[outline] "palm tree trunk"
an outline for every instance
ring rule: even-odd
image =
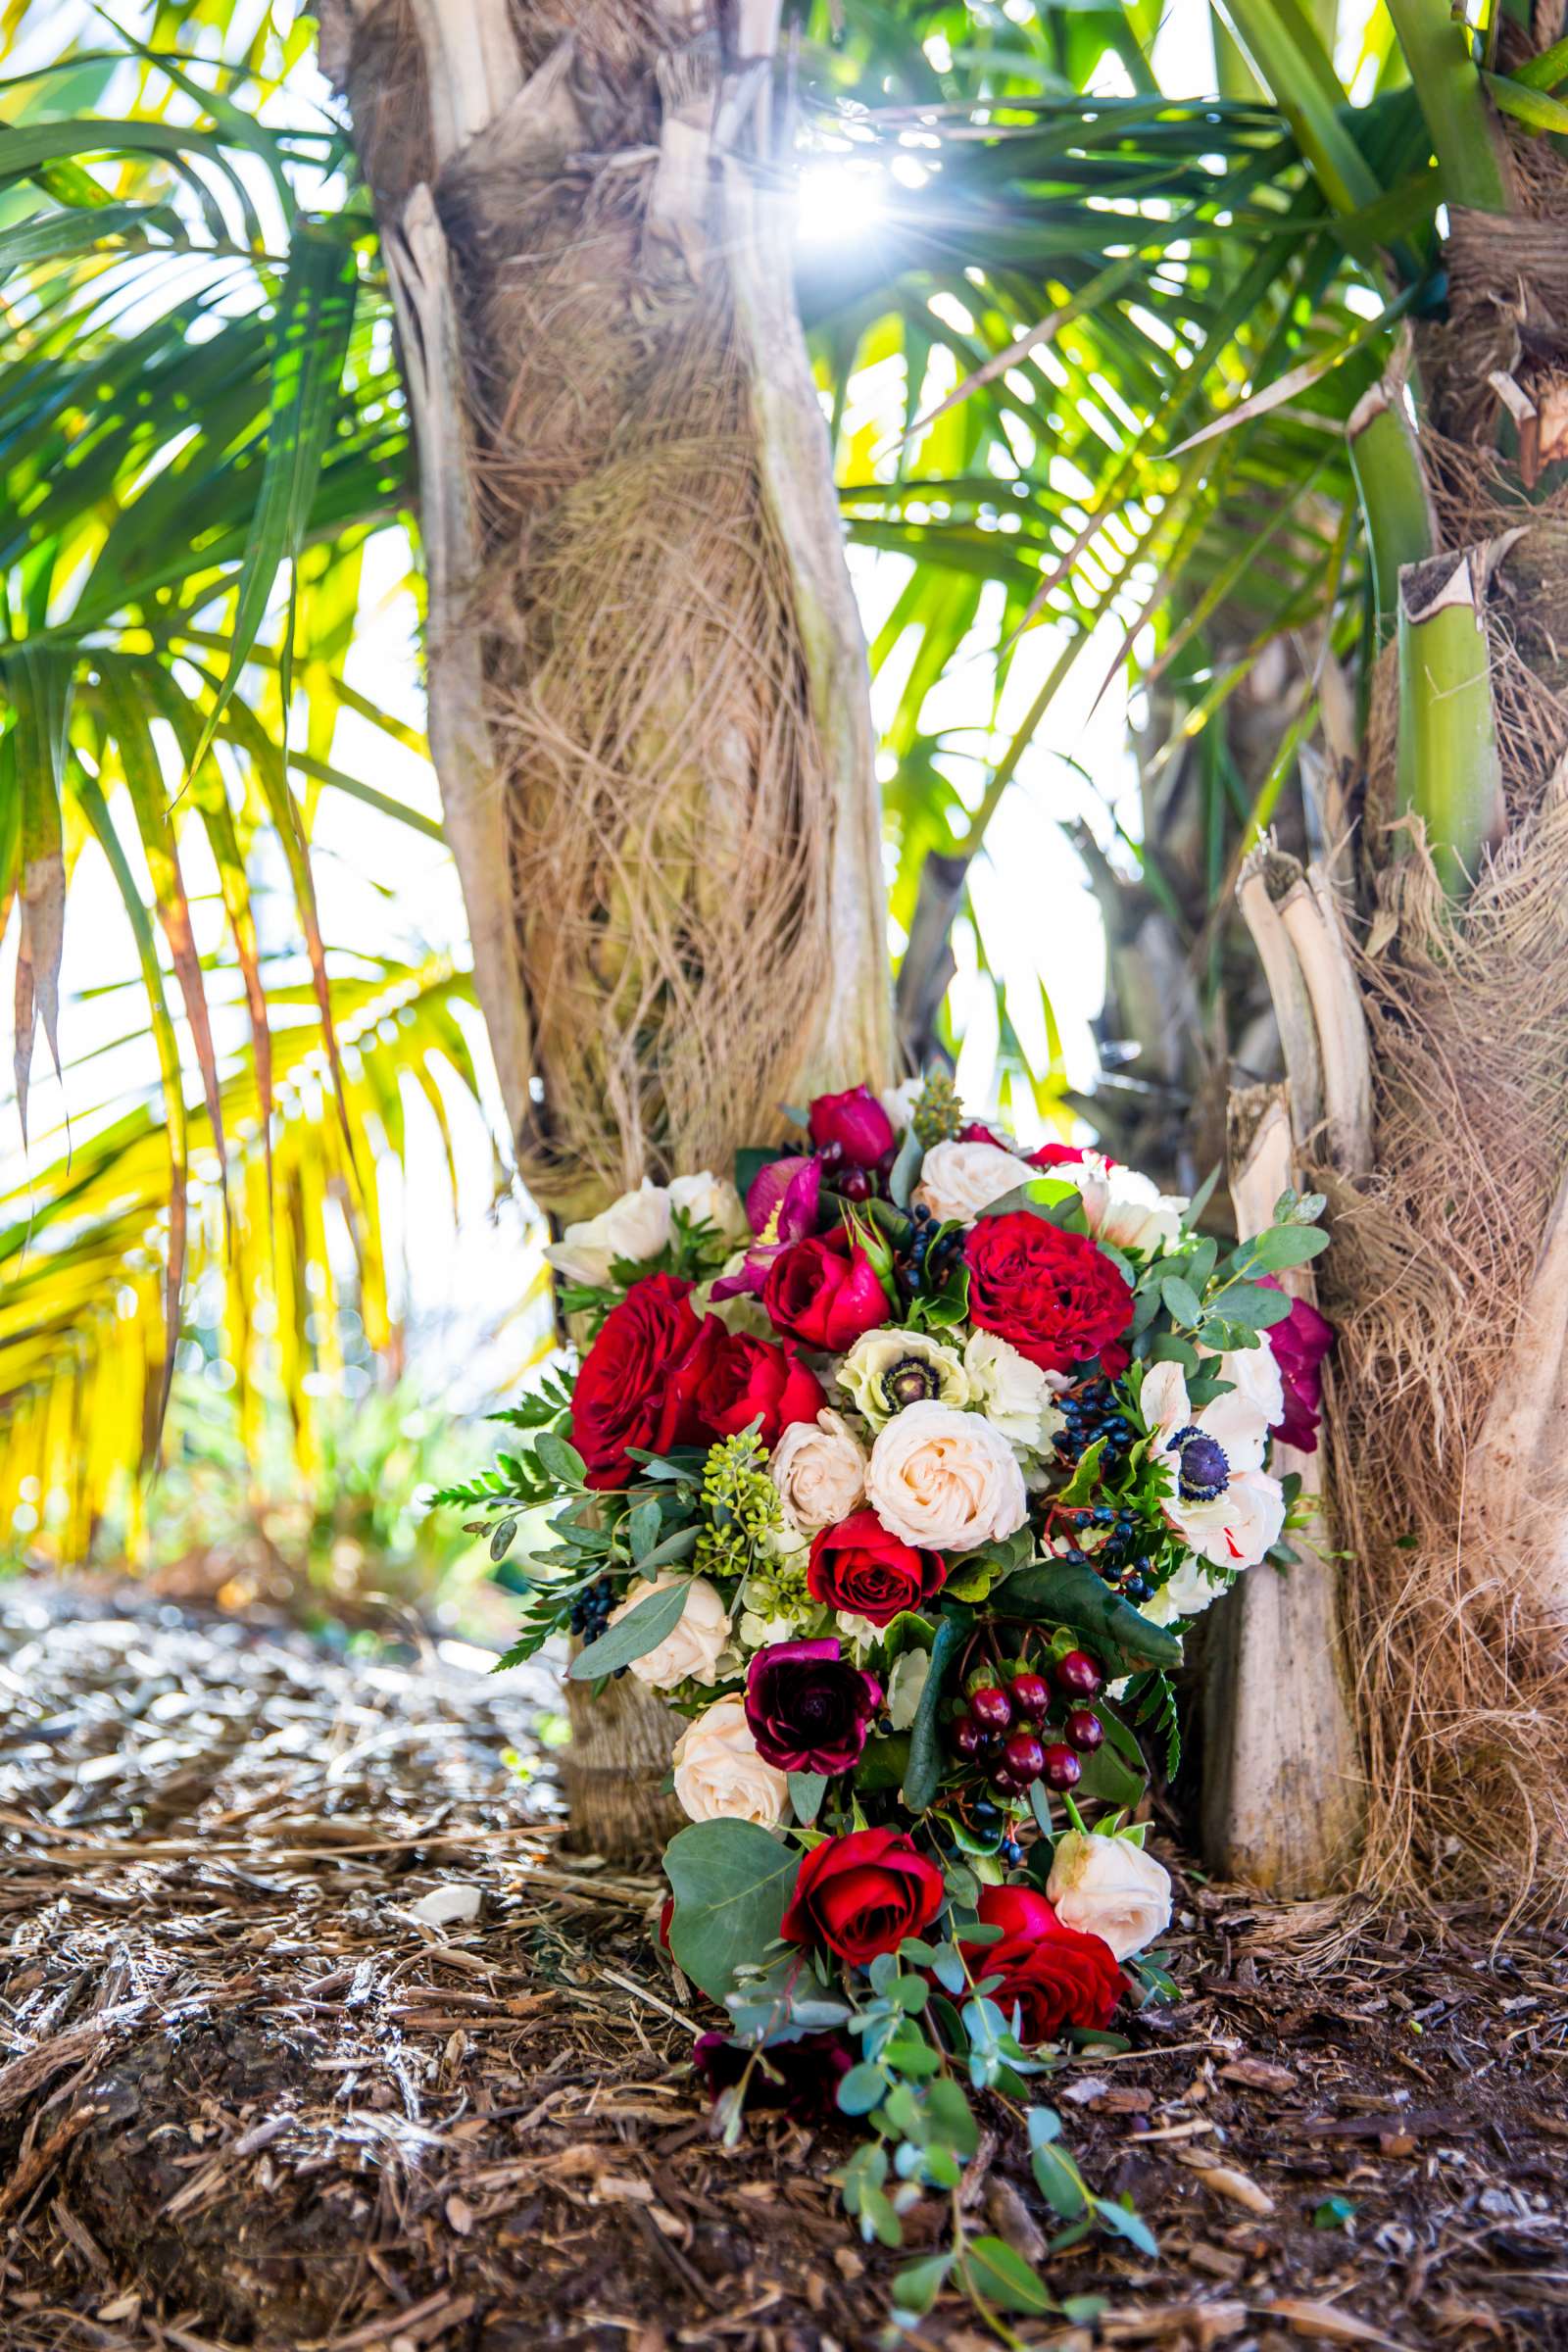
[[[1360,776],[1350,779],[1359,827],[1336,873],[1274,859],[1247,878],[1286,1045],[1297,1164],[1331,1196],[1336,1245],[1323,1262],[1327,1307],[1341,1329],[1326,1453],[1343,1576],[1299,1589],[1309,1639],[1267,1625],[1278,1595],[1254,1575],[1231,1603],[1241,1653],[1267,1657],[1276,1702],[1212,1796],[1207,1827],[1216,1859],[1274,1887],[1321,1885],[1333,1874],[1337,1838],[1283,1858],[1268,1816],[1286,1804],[1329,1822],[1346,1811],[1340,1749],[1317,1736],[1314,1700],[1331,1703],[1347,1649],[1355,1666],[1364,1884],[1403,1898],[1477,1891],[1558,1906],[1568,1880],[1568,1601],[1563,1575],[1562,1398],[1568,1392],[1564,1167],[1568,1167],[1568,486],[1561,385],[1568,379],[1568,176],[1555,150],[1492,114],[1463,29],[1442,0],[1396,0],[1391,11],[1433,137],[1448,206],[1446,316],[1418,330],[1407,398],[1404,357],[1350,422],[1383,640]],[[1496,62],[1507,73],[1562,34],[1562,0],[1541,0],[1530,36],[1504,17]],[[1230,13],[1267,30],[1275,20],[1250,6]]]
[[[347,93],[392,283],[418,461],[426,574],[429,732],[473,937],[475,973],[524,1184],[551,1214],[582,1216],[646,1174],[727,1166],[736,1145],[780,1133],[781,1104],[822,1085],[894,1075],[877,799],[864,647],[844,563],[825,434],[794,308],[788,244],[789,122],[778,98],[776,0],[741,0],[722,41],[708,6],[632,0],[322,0],[322,64]],[[567,1776],[578,1835],[599,1851],[622,1855],[653,1843],[671,1719],[623,1682],[612,1714],[584,1727]]]

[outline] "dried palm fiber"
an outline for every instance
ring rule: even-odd
[[[1383,872],[1361,970],[1376,1082],[1376,1177],[1363,1188],[1327,1176],[1336,1243],[1322,1266],[1324,1298],[1340,1332],[1329,1408],[1330,1479],[1346,1551],[1350,1654],[1357,1664],[1369,1800],[1362,1883],[1382,1893],[1481,1887],[1505,1901],[1559,1907],[1568,1887],[1568,1593],[1552,1597],[1528,1527],[1500,1541],[1482,1525],[1472,1477],[1483,1421],[1531,1287],[1541,1237],[1568,1161],[1568,772],[1559,764],[1534,811],[1519,818],[1462,912],[1447,905],[1420,843]],[[1559,1493],[1539,1497],[1548,1512],[1568,1512],[1568,1460]]]
[[[754,355],[738,317],[720,183],[706,137],[725,86],[718,43],[693,11],[600,5],[514,6],[506,29],[530,91],[438,168],[417,152],[428,114],[416,22],[404,0],[387,0],[354,29],[347,74],[358,139],[383,219],[398,220],[416,172],[429,172],[457,306],[478,569],[462,617],[482,646],[484,718],[502,807],[520,989],[528,1009],[535,1100],[518,1138],[519,1174],[540,1203],[570,1215],[652,1173],[727,1164],[737,1140],[782,1134],[781,1103],[799,1089],[804,1046],[825,1026],[836,981],[829,915],[845,792],[819,728],[798,575],[764,476]],[[689,155],[691,185],[671,191]]]

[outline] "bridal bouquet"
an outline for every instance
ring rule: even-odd
[[[705,1172],[629,1194],[551,1247],[564,1307],[589,1335],[576,1376],[554,1376],[509,1419],[524,1437],[482,1480],[444,1498],[470,1505],[527,1607],[514,1661],[563,1632],[579,1639],[569,1675],[596,1688],[629,1672],[684,1719],[671,1760],[671,1791],[690,1822],[667,1846],[664,1936],[675,1964],[728,2014],[694,2055],[733,2131],[746,2101],[866,2118],[868,2136],[835,2178],[864,2234],[894,2245],[929,2190],[944,2191],[958,2236],[899,2274],[895,2310],[917,2316],[954,2275],[983,2309],[1056,2309],[1037,2273],[999,2237],[967,2237],[957,2184],[979,2138],[974,2094],[1022,2097],[1062,2039],[1106,2035],[1118,2004],[1169,1984],[1148,1953],[1170,1920],[1169,1881],[1133,1823],[1146,1784],[1138,1726],[1174,1755],[1180,1623],[1283,1546],[1296,1483],[1269,1474],[1270,1433],[1309,1447],[1326,1324],[1274,1280],[1323,1248],[1319,1198],[1283,1197],[1267,1229],[1234,1250],[1196,1228],[1200,1210],[1094,1152],[1054,1143],[1033,1151],[964,1114],[940,1077],[880,1098],[862,1087],[812,1102],[797,1149],[741,1154],[737,1185]],[[1027,2105],[1033,2173],[1072,2237],[1098,2223],[1153,2250],[1136,2213],[1093,2192],[1060,2147],[1053,2109]]]

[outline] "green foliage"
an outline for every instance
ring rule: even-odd
[[[665,1850],[662,1863],[676,1900],[669,1931],[670,1948],[680,1967],[712,2000],[723,2002],[738,1971],[775,1942],[799,1857],[766,1831],[741,1820],[719,1820],[695,1824],[678,1833]]]

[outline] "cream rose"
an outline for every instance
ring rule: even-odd
[[[694,1225],[709,1224],[723,1239],[736,1244],[750,1239],[750,1225],[739,1193],[730,1181],[704,1170],[696,1174],[672,1178],[666,1192],[670,1208],[682,1210]]]
[[[1054,1402],[1053,1383],[1061,1377],[1044,1372],[999,1336],[976,1328],[966,1346],[963,1359],[972,1396],[986,1417],[1011,1444],[1037,1451],[1046,1450],[1064,1419]]]
[[[612,1627],[652,1594],[679,1586],[687,1590],[681,1618],[660,1643],[630,1662],[629,1673],[655,1690],[668,1690],[685,1681],[711,1682],[731,1630],[723,1597],[709,1580],[663,1572],[654,1581],[641,1580],[628,1587],[626,1596],[611,1613],[608,1622]]]
[[[867,1497],[885,1528],[905,1542],[942,1551],[966,1550],[1012,1534],[1026,1522],[1026,1493],[1021,1469],[1004,1436],[984,1417],[932,1400],[909,1405],[883,1429],[873,1445],[866,1476]]]
[[[856,1341],[837,1371],[837,1382],[875,1430],[912,1403],[930,1398],[957,1406],[969,1401],[970,1384],[963,1365],[956,1351],[928,1334],[890,1327],[868,1332]]]
[[[865,1501],[866,1455],[843,1417],[825,1406],[811,1422],[794,1422],[784,1430],[772,1454],[769,1471],[786,1522],[804,1536],[811,1535],[848,1517]]]
[[[1126,1838],[1068,1832],[1058,1840],[1047,1888],[1048,1897],[1061,1922],[1077,1931],[1102,1936],[1119,1962],[1144,1949],[1169,1925],[1172,1910],[1170,1878],[1160,1864]]]
[[[913,1200],[926,1206],[934,1218],[968,1222],[1004,1196],[1032,1180],[1034,1173],[1019,1157],[1000,1147],[980,1141],[952,1141],[939,1142],[925,1155]]]
[[[567,1280],[598,1288],[611,1283],[612,1265],[618,1259],[639,1260],[655,1257],[664,1249],[670,1234],[670,1200],[666,1191],[645,1178],[638,1190],[623,1195],[596,1217],[567,1225],[561,1241],[545,1248],[546,1260]]]
[[[673,1783],[676,1795],[690,1820],[740,1819],[770,1830],[780,1823],[788,1797],[788,1775],[765,1762],[758,1753],[741,1697],[732,1694],[716,1701],[689,1725],[673,1750]]]

